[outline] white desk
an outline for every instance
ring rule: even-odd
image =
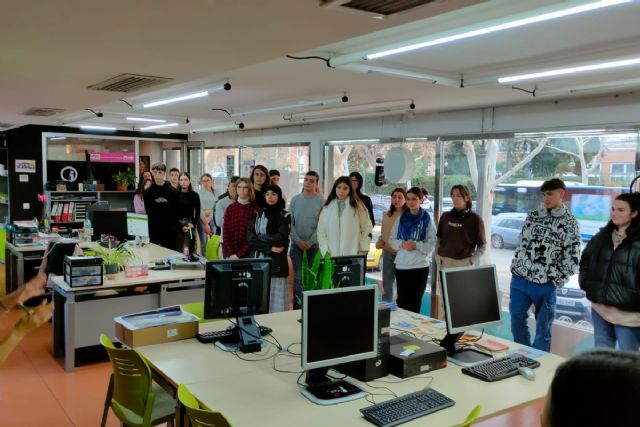
[[[170,270],[158,271],[150,270],[148,276],[135,278],[126,278],[122,272],[117,274],[114,279],[103,278],[103,286],[71,287],[65,283],[62,277],[53,278],[55,310],[53,320],[53,355],[65,357],[65,371],[73,371],[76,359],[76,351],[100,351],[99,337],[100,333],[113,334],[114,328],[113,318],[121,315],[184,303],[204,300],[203,286],[205,274],[204,270]],[[132,248],[137,257],[137,262],[145,264],[177,253],[159,246],[151,244],[146,246]],[[139,286],[147,286],[150,292],[136,294],[126,291]]]
[[[234,425],[280,426],[289,423],[306,426],[351,425],[371,425],[361,416],[359,409],[371,404],[363,399],[331,406],[315,405],[302,396],[296,383],[299,374],[275,372],[271,359],[251,362],[242,360],[211,345],[204,345],[193,339],[170,343],[136,348],[150,363],[155,371],[172,385],[186,384],[197,398],[210,407],[222,411]],[[483,406],[479,418],[486,418],[532,402],[545,396],[556,368],[564,359],[549,353],[539,359],[541,366],[535,370],[537,378],[533,383],[519,376],[492,383],[488,383],[463,375],[460,367],[450,364],[445,368],[421,375],[420,377],[433,377],[432,387],[456,401],[455,406],[418,419],[408,425],[450,426],[462,421],[476,404]],[[272,328],[274,335],[284,348],[300,341],[300,310],[256,316],[259,323]],[[420,378],[404,380],[389,375],[383,381],[402,381],[393,385],[374,380],[368,383],[374,386],[391,388],[398,396],[418,390],[428,385],[428,379]],[[279,369],[301,372],[300,358],[278,356],[275,363]],[[201,325],[202,330],[222,329],[228,325],[226,321],[220,324],[210,323]],[[351,380],[372,394],[389,392],[371,387],[356,380]],[[445,331],[425,325],[420,327],[431,335],[442,335]],[[245,359],[260,359],[257,354],[240,354]],[[407,313],[392,312],[392,322]],[[376,402],[384,401],[392,396],[373,396]],[[300,345],[293,345],[291,351],[300,352]],[[276,350],[271,346],[268,354],[273,354]],[[501,340],[516,348],[517,344]]]

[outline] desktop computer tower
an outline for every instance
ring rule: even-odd
[[[361,381],[368,381],[386,376],[389,372],[389,359],[390,343],[389,339],[390,317],[390,308],[380,306],[378,309],[378,353],[376,357],[359,361],[341,364],[333,367],[337,371]]]

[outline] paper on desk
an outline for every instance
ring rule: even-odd
[[[114,321],[121,324],[130,330],[135,330],[171,324],[197,321],[200,319],[191,313],[182,311],[181,306],[172,306],[154,310],[121,316],[114,318]]]

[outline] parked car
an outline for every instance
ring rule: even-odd
[[[591,313],[591,303],[586,297],[586,293],[580,289],[578,282],[578,274],[572,276],[564,287],[556,289],[556,310],[555,319],[567,323],[574,324],[581,327],[588,328],[593,328]]]
[[[501,213],[493,217],[491,229],[491,244],[493,248],[501,249],[508,246],[513,247],[517,245],[519,235],[521,231],[527,214],[521,213]]]
[[[380,271],[382,267],[382,255],[383,249],[376,249],[376,243],[381,233],[381,225],[376,225],[373,229],[372,234],[372,238],[367,256],[366,265],[366,269],[372,269]]]

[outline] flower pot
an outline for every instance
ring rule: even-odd
[[[116,187],[118,191],[127,191],[128,187],[127,185],[117,185]]]
[[[106,275],[114,275],[118,273],[119,272],[119,268],[118,265],[112,264],[105,264],[104,267],[104,271]]]

